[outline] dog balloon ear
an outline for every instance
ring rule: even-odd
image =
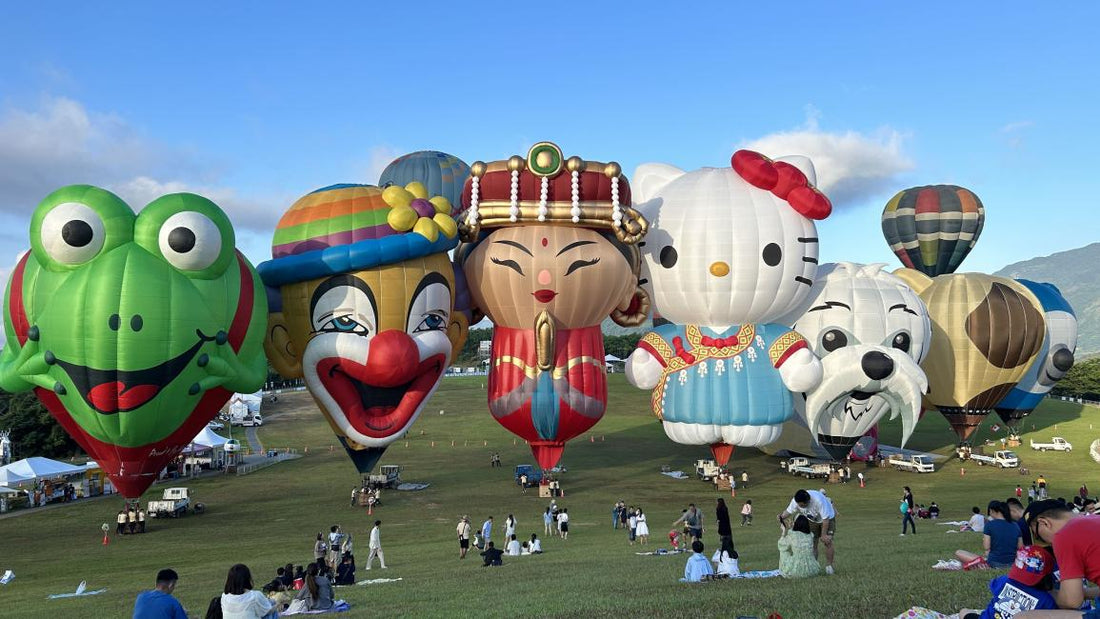
[[[904,268],[900,268],[892,273],[899,278],[912,288],[915,293],[920,294],[932,285],[933,281],[930,277],[923,273],[914,269]]]

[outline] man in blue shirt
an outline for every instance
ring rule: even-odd
[[[178,580],[178,575],[173,569],[163,569],[158,572],[154,589],[140,593],[136,599],[133,614],[133,619],[187,619],[187,614],[178,600],[172,596]]]
[[[686,563],[684,573],[684,577],[680,582],[700,582],[705,575],[713,575],[714,571],[708,559],[703,555],[704,549],[704,545],[700,540],[695,540],[692,544],[693,553]]]
[[[483,524],[481,530],[482,544],[487,547],[491,539],[491,535],[493,523],[493,517],[489,516],[487,520]]]

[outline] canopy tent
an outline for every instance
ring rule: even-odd
[[[16,489],[10,488],[4,486],[0,486],[0,495],[9,494],[20,494],[21,491]]]
[[[195,437],[190,443],[196,447],[215,448],[223,447],[230,439],[220,436],[207,426],[204,426],[202,430]]]
[[[76,466],[42,457],[31,457],[10,464],[4,467],[0,467],[0,471],[10,471],[27,479],[46,479],[85,473],[85,468],[81,466]]]
[[[605,363],[618,362],[623,362],[624,360],[612,354],[605,354]]]
[[[7,470],[7,467],[0,467],[0,487],[11,485],[16,485],[24,482],[33,481],[33,477],[21,475],[13,471]]]

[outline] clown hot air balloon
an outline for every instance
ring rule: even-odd
[[[0,358],[0,388],[14,392],[33,390],[61,425],[102,468],[125,497],[136,498],[156,479],[156,475],[212,418],[233,393],[259,390],[268,374],[261,344],[266,322],[266,302],[260,282],[249,262],[235,248],[235,235],[229,219],[213,202],[194,194],[172,194],[156,199],[137,215],[115,195],[93,186],[67,186],[45,197],[32,216],[30,234],[31,249],[17,264],[7,287],[5,303],[6,345]]]
[[[1046,326],[1040,302],[1029,289],[1012,279],[976,273],[942,275],[933,279],[913,269],[900,269],[894,273],[915,290],[927,306],[932,324],[932,339],[928,354],[922,365],[928,379],[929,391],[924,399],[927,406],[937,408],[947,419],[961,440],[967,440],[984,418],[1009,394],[1041,352]]]
[[[279,221],[272,244],[273,259],[258,266],[272,299],[270,326],[264,345],[273,366],[285,377],[301,377],[359,472],[368,473],[391,443],[408,430],[438,386],[455,350],[462,346],[468,325],[464,315],[455,311],[456,278],[447,252],[459,243],[450,203],[440,196],[430,197],[422,184],[411,183],[405,187],[393,186],[383,189],[367,185],[335,185],[314,191],[295,202]]]
[[[1072,308],[1054,284],[1036,282],[1020,279],[1018,282],[1033,292],[1042,305],[1046,324],[1046,332],[1041,351],[1025,375],[1002,402],[994,409],[1004,422],[1014,427],[1035,409],[1057,381],[1061,380],[1073,366],[1077,337],[1077,321]]]
[[[976,243],[984,225],[985,211],[981,201],[974,193],[964,188],[951,185],[936,185],[911,188],[898,193],[887,203],[882,216],[882,231],[891,249],[906,267],[916,269],[931,277],[954,272]]]
[[[475,306],[494,322],[488,392],[490,414],[508,430],[528,441],[541,468],[550,469],[559,461],[565,442],[592,427],[605,414],[607,391],[601,321],[609,315],[620,324],[637,324],[643,321],[649,305],[637,281],[640,267],[637,244],[647,230],[647,222],[631,208],[630,187],[617,164],[586,161],[574,156],[566,160],[557,146],[544,141],[530,148],[528,156],[474,165],[462,199],[468,207],[460,256]]]
[[[814,187],[814,169],[809,159],[800,156],[773,162],[756,152],[741,150],[732,155],[731,166],[686,172],[659,163],[639,167],[634,183],[646,201],[639,208],[653,224],[644,249],[645,271],[656,311],[669,322],[647,333],[626,363],[627,379],[638,388],[652,389],[652,406],[670,440],[681,444],[708,445],[721,465],[728,461],[734,446],[763,446],[779,438],[783,423],[794,415],[792,395],[812,389],[821,380],[822,366],[803,337],[779,320],[800,306],[809,294],[817,268],[818,240],[814,220],[825,218],[831,211],[830,201]]]
[[[438,195],[444,197],[453,205],[458,206],[464,184],[469,176],[469,166],[460,159],[452,155],[437,151],[417,151],[397,158],[386,167],[379,178],[378,185],[383,188],[394,185],[403,187],[412,182],[418,182],[424,185],[429,195]]]

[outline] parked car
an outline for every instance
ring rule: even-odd
[[[1072,451],[1072,444],[1061,437],[1053,437],[1049,443],[1037,443],[1033,440],[1030,441],[1030,445],[1033,450],[1044,451],[1050,450],[1055,451],[1061,451],[1068,452]]]

